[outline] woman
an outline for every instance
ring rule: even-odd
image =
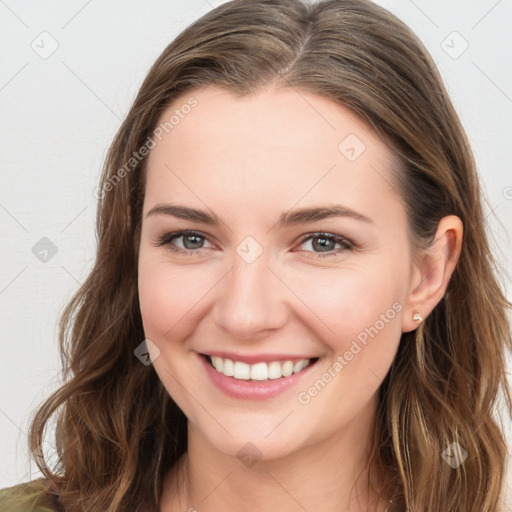
[[[45,478],[3,491],[4,510],[35,510],[140,511],[291,510],[493,512],[500,510],[507,446],[492,413],[500,386],[512,406],[505,378],[504,351],[511,343],[506,314],[510,305],[499,288],[485,231],[477,173],[467,139],[432,60],[412,32],[387,11],[366,0],[326,1],[308,6],[296,0],[235,0],[209,12],[177,37],[154,63],[109,151],[99,190],[97,261],[86,282],[68,306],[61,322],[61,349],[66,358],[66,383],[43,403],[31,424],[30,447]],[[57,411],[58,466],[48,469],[41,450],[45,425]]]

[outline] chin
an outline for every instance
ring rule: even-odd
[[[304,431],[301,436],[296,435],[299,430],[299,425],[289,425],[289,429],[282,429],[283,425],[279,425],[279,421],[273,423],[273,427],[269,429],[265,428],[246,428],[244,422],[234,419],[232,424],[220,421],[228,432],[219,427],[212,432],[210,423],[208,432],[203,431],[200,435],[207,444],[217,451],[227,456],[239,459],[249,467],[252,462],[264,462],[284,458],[308,446],[307,440],[303,438]]]

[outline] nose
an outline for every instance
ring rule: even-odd
[[[228,339],[240,341],[256,341],[269,336],[271,332],[282,328],[288,318],[289,313],[288,298],[292,293],[274,269],[270,268],[264,251],[255,261],[248,263],[236,253],[233,259],[233,266],[216,289],[215,305],[213,311],[214,320],[217,326],[226,333]]]

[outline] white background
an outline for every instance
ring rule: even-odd
[[[0,232],[2,247],[0,271],[0,310],[2,330],[0,369],[0,489],[40,476],[28,462],[26,439],[28,421],[42,399],[58,386],[60,365],[57,343],[57,322],[64,305],[85,278],[93,262],[95,247],[95,189],[108,145],[127,112],[147,70],[166,45],[186,26],[223,1],[207,0],[156,0],[148,3],[116,0],[28,1],[0,0],[0,72],[1,144]],[[414,0],[378,0],[412,28],[428,48],[440,70],[472,144],[489,205],[485,210],[495,241],[495,253],[506,273],[511,274],[512,192],[512,68],[509,55],[512,48],[512,0]],[[50,238],[58,252],[44,264],[31,250],[42,237]],[[509,301],[512,297],[510,277],[502,277]],[[505,431],[512,444],[512,425],[505,417]],[[53,44],[59,47],[48,57]],[[512,497],[507,509],[512,511]]]

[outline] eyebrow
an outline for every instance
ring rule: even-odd
[[[316,222],[327,218],[340,217],[346,217],[371,224],[375,222],[368,217],[350,208],[342,205],[321,205],[315,207],[305,208],[287,211],[281,214],[277,223],[277,227],[281,228]],[[174,204],[158,203],[152,207],[146,215],[146,218],[155,215],[169,215],[181,219],[199,222],[211,226],[219,226],[223,223],[217,215],[202,210]]]

